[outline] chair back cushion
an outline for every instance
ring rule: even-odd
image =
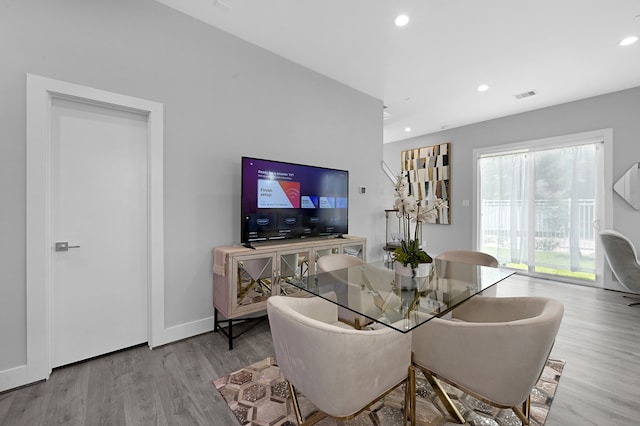
[[[556,300],[539,297],[516,297],[508,298],[474,297],[453,312],[454,321],[436,318],[414,330],[412,345],[415,363],[422,366],[449,381],[498,405],[509,407],[518,405],[526,399],[539,377],[552,348],[563,314],[563,305]]]
[[[497,267],[499,263],[496,258],[489,254],[477,251],[465,250],[451,250],[439,254],[436,258],[440,260],[447,260],[472,264],[477,265],[493,267]]]
[[[332,271],[340,269],[348,268],[352,266],[360,265],[366,263],[361,259],[352,255],[344,254],[333,254],[320,257],[317,262],[318,273]]]
[[[478,279],[478,269],[476,265],[494,267],[498,267],[498,261],[491,255],[481,252],[466,250],[452,250],[441,253],[435,258],[435,268],[437,276],[441,278],[445,278],[469,282],[476,282]]]
[[[345,417],[357,412],[378,396],[406,378],[410,364],[411,336],[386,327],[379,330],[357,330],[340,328],[329,323],[337,321],[337,306],[318,297],[308,298],[273,296],[268,299],[267,308],[277,362],[284,376],[321,411],[336,417]]]
[[[362,272],[358,270],[354,271],[345,269],[354,266],[366,264],[363,260],[357,257],[346,254],[332,254],[320,257],[317,262],[317,272],[320,274],[318,278],[323,284],[340,283],[344,283],[336,288],[337,298],[342,304],[347,304],[360,312],[365,312],[371,314],[376,312],[375,306],[370,306],[371,298],[364,300],[361,299],[361,286],[363,284],[361,276]],[[351,325],[355,325],[356,321],[363,325],[369,322],[367,318],[354,312],[344,308],[339,308],[338,313],[340,320]]]

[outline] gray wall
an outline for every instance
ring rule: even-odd
[[[240,156],[246,155],[350,170],[350,234],[369,237],[369,258],[381,257],[384,201],[381,196],[386,180],[379,166],[382,155],[381,102],[150,0],[0,0],[0,94],[0,336],[0,371],[26,363],[25,262],[25,110],[26,72],[163,103],[165,108],[164,214],[165,220],[165,315],[167,328],[212,317],[211,253],[214,246],[239,244]],[[358,195],[357,187],[366,185],[367,194]]]
[[[428,251],[436,254],[446,250],[458,248],[472,249],[472,207],[462,207],[462,200],[473,200],[474,183],[473,168],[473,150],[477,148],[539,139],[606,128],[613,128],[613,182],[620,178],[633,163],[640,161],[640,120],[638,114],[640,110],[640,87],[627,90],[479,123],[383,145],[384,161],[397,173],[400,169],[400,154],[402,150],[447,142],[451,142],[451,160],[452,224],[447,226],[425,225],[425,235]],[[615,193],[613,199],[613,227],[628,236],[640,247],[640,211],[635,211]],[[388,199],[393,199],[393,193],[389,191],[385,194]]]

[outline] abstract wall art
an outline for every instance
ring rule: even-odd
[[[450,165],[450,142],[441,144],[401,151],[401,166],[402,174],[407,177],[410,187],[410,193],[423,202],[427,202],[439,198],[447,201],[440,210],[438,216],[433,223],[440,224],[451,224],[450,195],[450,176],[451,172]]]

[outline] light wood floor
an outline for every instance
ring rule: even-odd
[[[234,349],[228,352],[226,339],[218,333],[209,333],[151,350],[145,345],[55,370],[48,381],[0,394],[0,425],[172,425],[237,425],[235,419],[211,383],[214,379],[274,354],[268,325],[265,321],[236,340]],[[640,307],[627,307],[621,293],[514,276],[499,285],[498,296],[519,295],[543,295],[557,298],[565,304],[565,315],[551,356],[567,362],[546,425],[551,426],[594,425],[600,426],[640,424]]]

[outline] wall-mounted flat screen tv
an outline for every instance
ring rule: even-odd
[[[332,236],[340,236],[348,232],[348,208],[349,178],[348,171],[321,167],[246,157],[242,157],[241,238],[243,244],[301,238]]]

